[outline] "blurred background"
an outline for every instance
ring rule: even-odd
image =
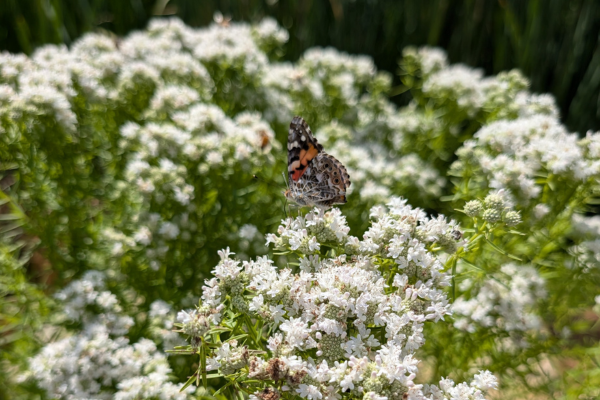
[[[600,0],[467,0],[459,2],[443,0],[230,0],[2,0],[0,8],[0,50],[29,53],[45,43],[71,43],[86,32],[102,29],[122,36],[133,30],[144,28],[150,18],[175,15],[191,26],[198,27],[210,24],[217,12],[236,21],[258,21],[264,16],[272,16],[291,33],[284,58],[295,61],[308,48],[314,46],[330,46],[354,54],[366,54],[373,57],[378,68],[397,74],[397,62],[403,48],[408,45],[432,45],[446,49],[452,63],[462,63],[481,68],[489,75],[517,67],[530,79],[533,92],[552,93],[557,99],[563,121],[569,129],[583,135],[588,129],[600,130]],[[400,105],[407,100],[398,89],[394,100]]]

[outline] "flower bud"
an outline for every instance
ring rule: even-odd
[[[196,313],[188,322],[183,325],[183,332],[191,337],[201,337],[209,330],[210,326],[209,320],[204,315]]]
[[[504,210],[504,200],[501,195],[495,194],[489,194],[484,200],[484,202],[485,208],[490,209],[494,209],[500,211]]]
[[[519,212],[515,211],[510,211],[505,214],[504,218],[504,222],[505,222],[507,226],[512,227],[518,225],[521,221],[521,217]]]
[[[500,221],[501,217],[501,213],[498,209],[490,208],[483,211],[482,217],[486,222],[493,223]]]
[[[481,212],[483,207],[482,203],[478,200],[473,200],[468,202],[467,202],[464,207],[464,211],[467,216],[472,217],[478,217]]]

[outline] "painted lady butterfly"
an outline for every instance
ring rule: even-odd
[[[346,192],[351,183],[346,168],[334,157],[324,152],[322,146],[313,135],[310,128],[303,118],[296,116],[291,120],[288,137],[288,161],[289,189],[284,192],[286,198],[302,206],[317,206],[324,209],[328,209],[334,204],[346,204]]]

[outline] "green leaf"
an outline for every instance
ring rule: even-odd
[[[508,255],[508,253],[500,248],[488,239],[487,235],[486,238],[485,238],[488,244],[495,250],[501,254],[506,255]]]
[[[245,319],[246,325],[250,333],[250,336],[257,346],[259,346],[259,341],[257,333],[250,319],[247,315],[245,315]]]
[[[507,256],[512,259],[518,261],[522,262],[524,260],[512,254],[508,253],[507,252]]]
[[[167,350],[166,352],[170,354],[188,355],[192,355],[195,354],[195,351],[191,350]]]
[[[463,258],[463,259],[460,260],[465,263],[468,266],[476,270],[483,272],[487,274],[487,270],[486,272],[483,268],[479,267]]]
[[[0,221],[17,220],[21,219],[22,217],[22,216],[15,214],[0,214]]]
[[[209,334],[226,332],[230,332],[232,329],[227,327],[217,326],[216,327],[212,327],[207,333]]]
[[[514,234],[524,236],[526,236],[526,234],[515,230],[510,230],[507,232]]]
[[[197,376],[197,372],[191,376],[182,387],[180,390],[180,393],[184,391],[187,388],[195,381]]]
[[[250,336],[246,333],[242,334],[241,334],[234,336],[233,336],[227,339],[227,341],[238,340]]]
[[[237,381],[234,380],[230,381],[216,391],[213,395],[215,397],[230,386],[236,382]]]
[[[200,358],[201,364],[200,368],[202,375],[202,380],[204,388],[207,389],[208,385],[207,386],[207,381],[206,360],[206,347],[203,339],[200,351]]]

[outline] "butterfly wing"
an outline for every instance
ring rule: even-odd
[[[289,189],[285,195],[293,201],[303,206],[316,206],[327,208],[334,204],[346,204],[346,192],[351,183],[346,168],[334,157],[324,152],[322,147],[312,133],[310,128],[303,118],[297,116],[292,119],[288,135],[288,161]]]
[[[291,120],[288,136],[288,171],[290,182],[294,181],[297,182],[303,175],[312,161],[323,149],[316,139],[313,135],[310,128],[303,118],[296,116]]]
[[[306,172],[298,182],[293,182],[295,189],[303,194],[305,202],[322,207],[329,207],[334,204],[343,204],[347,202],[346,197],[346,192],[351,183],[349,175],[345,167],[334,157],[321,151],[306,170]]]

